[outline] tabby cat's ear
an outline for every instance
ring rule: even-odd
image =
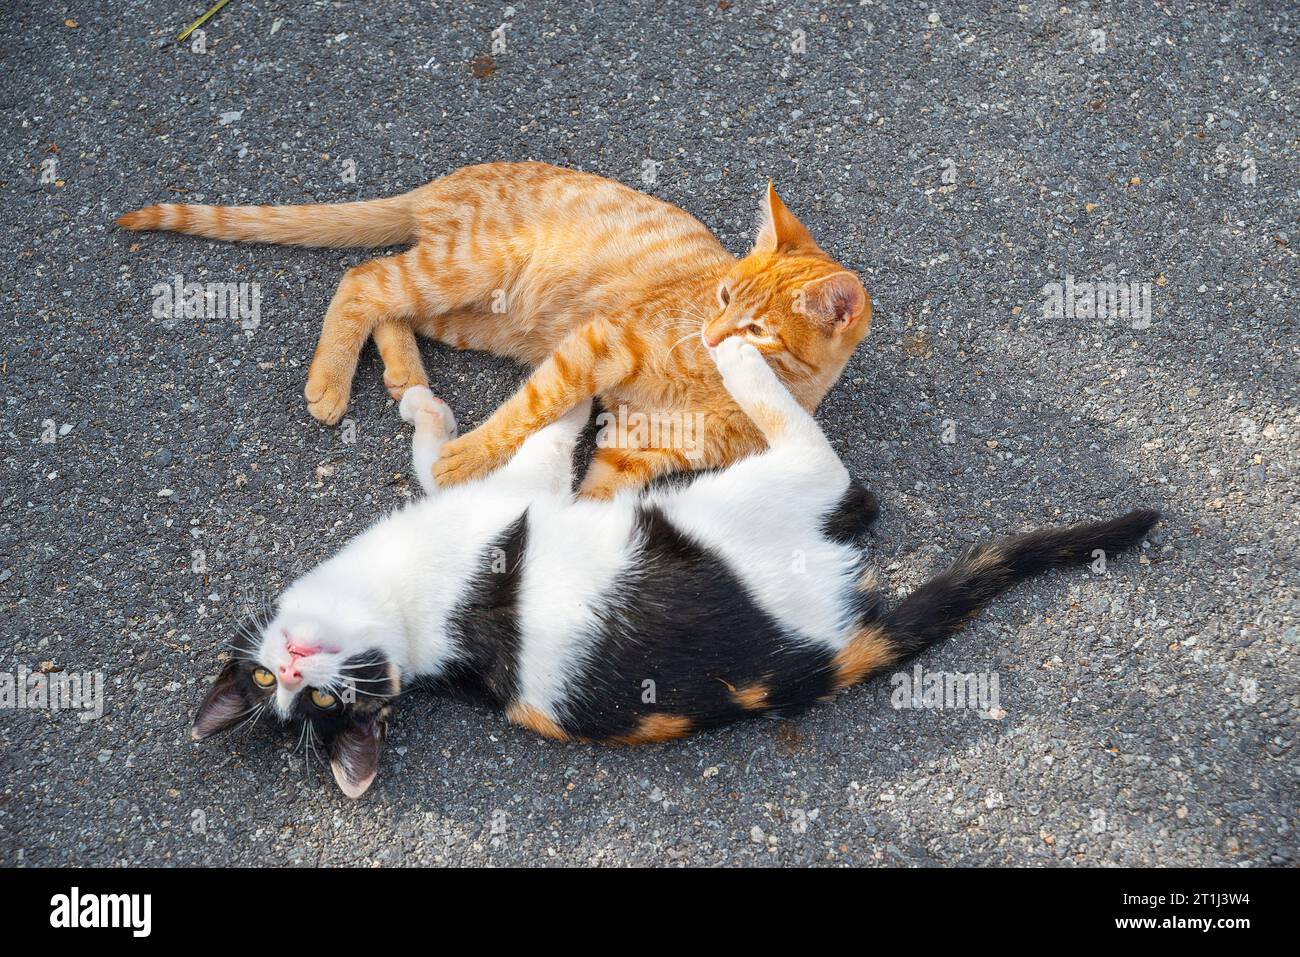
[[[830,329],[842,329],[851,325],[870,309],[866,291],[858,277],[851,272],[841,271],[809,283],[801,289],[804,312]]]
[[[789,252],[800,250],[814,250],[818,248],[810,233],[789,211],[777,195],[770,180],[766,198],[760,213],[760,229],[753,251],[766,253]]]
[[[195,717],[190,736],[195,740],[201,740],[228,728],[244,715],[248,708],[239,686],[242,679],[237,662],[232,660],[221,672],[203,700]]]
[[[390,709],[386,706],[378,712],[361,717],[355,722],[336,736],[331,746],[331,766],[336,782],[345,795],[354,799],[361,797],[371,785],[377,773],[378,759],[386,733]]]

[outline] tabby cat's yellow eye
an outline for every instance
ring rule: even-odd
[[[730,301],[730,289],[725,281],[718,286],[717,292],[718,304],[724,307],[728,305]]]
[[[268,669],[258,667],[253,671],[252,676],[255,683],[262,688],[268,688],[276,685],[276,678]]]
[[[331,708],[336,704],[336,699],[334,695],[319,690],[313,689],[310,694],[312,702],[319,708],[326,710]]]

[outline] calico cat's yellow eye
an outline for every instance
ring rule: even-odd
[[[336,700],[335,696],[323,691],[312,689],[310,695],[312,702],[319,708],[323,710],[327,710],[331,708],[336,704]]]
[[[252,676],[255,683],[262,688],[268,688],[276,685],[276,678],[268,669],[258,667],[252,672]]]

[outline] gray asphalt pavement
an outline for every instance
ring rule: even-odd
[[[103,673],[102,717],[36,707],[0,709],[0,864],[757,864],[1296,865],[1300,620],[1297,580],[1297,212],[1297,9],[1294,4],[971,3],[454,3],[233,0],[206,29],[201,50],[173,38],[204,4],[145,0],[112,4],[8,3],[0,14],[2,114],[0,672]],[[748,723],[672,745],[621,750],[547,743],[487,710],[413,694],[402,703],[378,781],[363,801],[351,802],[285,738],[261,734],[194,745],[188,725],[239,608],[285,584],[409,494],[407,432],[384,393],[374,353],[363,358],[346,430],[311,420],[300,395],[323,311],[343,271],[368,253],[240,246],[116,230],[114,216],[152,201],[327,202],[402,192],[468,162],[526,157],[603,173],[682,205],[743,251],[768,177],[831,253],[862,274],[876,301],[876,325],[818,414],[848,464],[882,499],[871,550],[891,588],[909,589],[976,539],[1153,504],[1168,513],[1142,553],[1027,584],[919,664],[929,672],[997,675],[998,709],[893,708],[887,676],[792,721]],[[510,362],[425,344],[432,385],[468,427],[482,421],[522,377]],[[257,283],[260,319],[155,317],[156,284]],[[1129,313],[1097,315],[1082,283],[1136,283]],[[1075,307],[1051,315],[1051,284],[1069,281]]]

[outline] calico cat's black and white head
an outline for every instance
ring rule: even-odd
[[[377,629],[369,627],[360,609],[348,607],[339,596],[304,597],[291,591],[283,597],[275,615],[250,615],[232,644],[233,655],[202,702],[193,723],[192,738],[202,740],[242,722],[257,724],[264,716],[328,754],[335,779],[344,793],[353,798],[361,796],[373,782],[393,700],[400,691],[400,672],[376,640]]]

